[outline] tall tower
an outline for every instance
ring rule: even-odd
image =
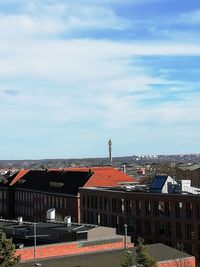
[[[112,164],[112,142],[110,137],[108,142],[109,150],[109,156],[110,164]]]

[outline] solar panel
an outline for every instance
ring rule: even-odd
[[[162,188],[164,185],[167,178],[167,176],[155,176],[154,180],[153,180],[151,185],[150,188],[151,189],[162,189]]]

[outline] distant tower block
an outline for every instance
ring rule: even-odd
[[[110,137],[108,144],[109,146],[109,155],[110,165],[112,162],[112,142]]]

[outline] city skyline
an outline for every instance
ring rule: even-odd
[[[108,157],[108,141],[110,136],[113,144],[113,157],[118,156],[152,154],[167,154],[198,153],[198,145],[200,130],[200,92],[199,88],[200,54],[199,28],[200,24],[200,6],[196,0],[187,1],[177,0],[93,0],[77,1],[50,0],[38,1],[0,0],[0,112],[1,116],[0,147],[0,159],[80,158],[87,157]]]

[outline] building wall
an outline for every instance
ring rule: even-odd
[[[195,259],[194,257],[190,257],[190,258],[183,259],[171,260],[172,261],[159,262],[157,265],[157,267],[195,267],[196,265]]]
[[[88,240],[98,240],[104,238],[113,237],[111,236],[116,237],[116,230],[115,228],[101,227],[97,227],[92,230],[88,231]]]
[[[53,193],[38,191],[32,191],[21,189],[15,189],[14,195],[14,199],[13,203],[15,203],[12,218],[16,218],[22,216],[24,220],[29,221],[37,221],[37,222],[46,220],[46,213],[48,209],[52,208],[56,208],[56,220],[63,221],[64,217],[70,215],[73,222],[78,222],[80,217],[78,208],[79,204],[79,196],[66,195],[57,193],[57,194]]]
[[[128,235],[132,236],[132,241],[135,243],[139,235],[145,239],[145,243],[163,243],[193,255],[200,259],[200,197],[191,195],[176,195],[149,193],[124,192],[95,189],[80,189],[81,213],[81,222],[86,223],[92,223],[110,227],[116,227],[119,234],[124,234],[124,224],[128,224]]]
[[[3,217],[7,216],[8,212],[8,202],[7,197],[8,195],[7,188],[3,187],[0,187],[0,216]]]
[[[93,245],[85,245],[85,243],[83,247],[81,242],[79,242],[65,243],[52,245],[38,246],[36,249],[36,258],[40,259],[43,258],[55,257],[67,255],[73,255],[83,253],[95,252],[102,251],[123,249],[124,247],[124,242],[122,241],[117,241],[119,242]],[[22,261],[33,260],[34,258],[34,250],[33,246],[28,248],[20,249],[16,251],[16,255],[20,255]],[[128,246],[129,248],[134,247],[132,246],[134,245],[130,244]]]

